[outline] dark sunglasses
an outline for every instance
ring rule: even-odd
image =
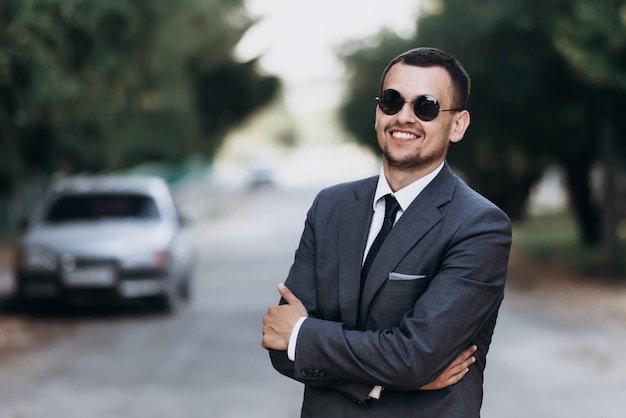
[[[406,101],[404,97],[397,91],[393,89],[388,89],[383,91],[379,97],[375,97],[382,112],[388,115],[392,115],[397,114],[401,110],[405,103],[413,103],[413,109],[416,116],[421,120],[426,122],[434,120],[440,112],[461,111],[461,108],[441,109],[438,101],[434,96],[428,95],[419,96],[414,102]]]

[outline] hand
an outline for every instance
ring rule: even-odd
[[[439,390],[457,383],[466,375],[469,370],[469,366],[474,363],[476,359],[473,355],[477,351],[477,346],[473,345],[462,352],[436,379],[420,388],[420,390]]]
[[[281,297],[288,303],[276,306],[271,306],[263,320],[263,332],[262,347],[266,349],[283,350],[287,350],[291,333],[295,325],[301,317],[308,317],[308,312],[302,303],[282,282],[278,287]]]

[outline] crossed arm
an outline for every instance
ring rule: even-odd
[[[282,287],[278,289],[285,303],[270,307],[264,319],[262,346],[269,350],[275,368],[284,375],[311,385],[325,386],[339,390],[358,399],[365,399],[373,384],[381,384],[389,388],[401,391],[439,389],[452,385],[465,377],[474,361],[476,347],[472,345],[462,351],[471,340],[481,345],[478,357],[480,367],[489,344],[489,326],[493,327],[498,308],[502,298],[510,240],[510,223],[504,214],[492,208],[469,211],[467,217],[450,217],[449,236],[444,248],[433,249],[431,259],[421,259],[422,264],[440,263],[426,291],[412,309],[413,314],[389,329],[366,331],[343,329],[342,324],[317,318],[318,302],[316,298],[314,261],[319,257],[334,257],[330,254],[318,254],[315,238],[322,235],[318,229],[334,227],[316,219],[328,219],[327,213],[316,214],[315,205],[308,215],[303,236],[289,277],[299,279],[286,282],[304,299],[300,301],[289,289]],[[298,335],[298,340],[307,342],[299,347],[295,364],[287,359],[286,353],[293,328],[299,318],[308,316]],[[311,378],[299,376],[306,364],[313,360],[318,369],[331,371],[332,375]],[[445,258],[435,256],[445,250]],[[450,335],[456,336],[452,341]]]
[[[284,285],[280,284],[278,289],[281,296],[286,302],[284,305],[271,306],[263,320],[263,329],[262,348],[269,349],[284,351],[288,349],[289,342],[294,326],[301,317],[308,317],[308,313],[305,307],[299,299]],[[460,381],[467,373],[471,365],[476,361],[473,355],[478,348],[472,345],[459,354],[436,379],[420,387],[420,390],[438,390],[452,385]]]

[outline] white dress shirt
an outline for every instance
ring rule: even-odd
[[[385,212],[385,201],[384,196],[388,194],[392,194],[398,202],[400,207],[398,211],[394,222],[398,220],[400,217],[413,201],[429,183],[433,180],[443,167],[443,162],[434,171],[408,185],[394,193],[389,185],[382,169],[379,178],[373,203],[374,214],[371,223],[367,242],[363,257],[362,263],[364,262],[368,252],[383,224]]]

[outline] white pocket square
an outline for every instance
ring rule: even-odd
[[[390,280],[413,280],[422,279],[426,277],[426,275],[413,275],[405,274],[394,272],[390,272],[388,278]]]

